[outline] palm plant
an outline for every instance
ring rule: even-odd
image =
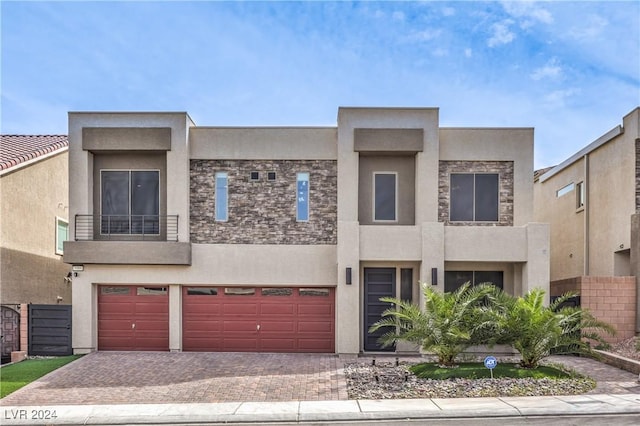
[[[555,353],[576,353],[593,354],[587,339],[603,342],[600,332],[616,334],[612,326],[593,317],[590,312],[576,307],[561,307],[565,302],[577,294],[567,293],[556,299],[548,306],[544,306],[544,290],[535,289],[520,297],[514,297],[497,290],[489,296],[491,303],[484,311],[484,321],[480,328],[484,330],[493,329],[494,333],[490,343],[508,342],[519,352],[522,358],[520,363],[523,368],[535,368],[541,360],[555,350]]]
[[[452,293],[444,293],[433,290],[429,285],[422,285],[425,299],[424,311],[417,305],[393,298],[384,298],[380,299],[395,306],[383,312],[382,318],[368,330],[372,332],[384,327],[389,328],[379,339],[383,346],[388,346],[400,341],[406,341],[420,345],[425,351],[432,352],[437,356],[439,364],[445,366],[454,366],[456,356],[472,345],[479,343],[475,333],[476,325],[482,323],[480,319],[481,306],[492,291],[492,285],[484,285],[471,286],[468,282]]]

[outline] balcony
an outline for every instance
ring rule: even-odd
[[[75,241],[111,240],[128,241],[178,241],[178,215],[163,216],[155,215],[75,215]]]
[[[75,215],[75,241],[68,241],[64,243],[64,262],[72,264],[109,264],[132,265],[191,265],[191,244],[187,242],[179,242],[178,223],[178,216],[140,215]]]

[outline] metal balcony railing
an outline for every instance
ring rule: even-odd
[[[75,216],[75,241],[107,240],[132,241],[144,240],[167,241],[178,241],[178,215],[92,215],[80,214]]]

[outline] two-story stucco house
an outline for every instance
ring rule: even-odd
[[[65,244],[64,261],[73,265],[73,347],[79,353],[100,350],[319,352],[350,354],[383,350],[367,330],[387,307],[378,300],[383,296],[395,296],[421,303],[420,281],[446,292],[466,282],[492,282],[518,295],[534,287],[549,288],[549,226],[533,223],[533,130],[529,128],[440,128],[438,108],[340,108],[336,127],[197,127],[186,113],[69,113],[71,240]]]
[[[591,310],[596,316],[615,325],[619,334],[610,340],[615,341],[630,337],[640,332],[639,297],[636,287],[636,278],[640,272],[640,125],[640,108],[636,108],[624,117],[621,124],[615,127],[560,164],[537,173],[534,186],[535,198],[534,216],[536,220],[550,224],[551,235],[550,239],[551,251],[550,265],[551,291],[555,296],[570,290],[579,292],[581,305]]]
[[[62,261],[63,243],[67,238],[68,222],[68,193],[67,156],[68,144],[66,135],[0,135],[0,298],[2,306],[0,312],[0,326],[2,337],[1,351],[3,359],[11,357],[11,352],[21,352],[15,360],[26,355],[28,343],[27,322],[28,304],[71,305],[71,284],[68,278],[69,266]]]

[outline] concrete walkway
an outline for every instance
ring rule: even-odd
[[[550,361],[562,363],[591,376],[598,382],[598,388],[589,394],[573,396],[433,399],[348,400],[342,360],[333,355],[281,354],[249,354],[100,352],[88,355],[40,379],[0,400],[0,421],[3,425],[86,424],[236,423],[273,423],[380,420],[517,417],[567,415],[604,415],[611,414],[640,416],[640,383],[635,375],[587,358],[552,357]]]

